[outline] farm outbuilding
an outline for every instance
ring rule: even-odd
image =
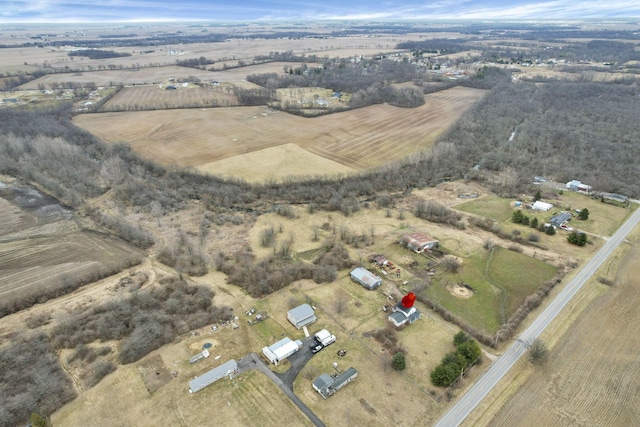
[[[237,363],[233,358],[223,364],[190,381],[189,384],[189,393],[194,393],[219,380],[235,373],[238,371]]]
[[[364,287],[371,290],[375,289],[382,284],[382,278],[372,273],[366,269],[361,267],[359,267],[350,272],[350,276],[352,280],[358,283]]]
[[[582,183],[578,180],[572,180],[566,184],[566,188],[573,191],[581,192],[586,193],[590,193],[593,187]]]
[[[539,201],[534,202],[532,206],[532,209],[536,210],[545,211],[549,211],[553,206],[552,204],[541,201],[537,200]]]
[[[351,367],[334,377],[331,376],[325,373],[316,378],[312,383],[313,388],[325,399],[355,379],[358,375],[358,372],[355,368]]]
[[[290,338],[286,337],[281,340],[267,347],[263,347],[263,353],[265,356],[272,364],[277,365],[280,361],[284,360],[290,356],[298,351],[302,347],[302,343],[300,340],[292,341]]]
[[[404,236],[402,240],[406,245],[407,247],[411,249],[417,253],[421,253],[425,250],[433,249],[437,247],[439,243],[439,241],[422,233],[413,233]]]
[[[308,304],[303,304],[288,311],[287,316],[288,320],[298,329],[300,329],[318,320],[312,307]]]

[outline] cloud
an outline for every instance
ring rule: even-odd
[[[87,4],[84,0],[9,0],[0,9],[0,22],[30,22],[53,23],[63,22],[172,21],[191,21],[284,20],[288,19],[325,20],[362,20],[479,19],[540,20],[559,19],[607,18],[616,17],[623,18],[640,17],[640,4],[637,0],[589,1],[550,0],[546,1],[514,0],[407,0],[378,2],[369,0],[302,0],[245,0],[241,2],[234,0],[189,0],[183,1],[151,0],[104,0]]]

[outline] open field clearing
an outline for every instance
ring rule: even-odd
[[[268,148],[243,155],[236,156],[202,165],[197,168],[203,172],[222,177],[241,177],[249,183],[258,183],[272,181],[281,181],[289,177],[302,176],[308,176],[310,171],[317,171],[318,176],[332,176],[354,172],[352,168],[331,160],[312,154],[294,143],[290,143],[279,146]],[[256,165],[260,165],[257,169]]]
[[[141,87],[127,87],[123,89],[100,108],[100,112],[145,110],[154,109],[166,109],[204,107],[238,106],[237,98],[229,92],[222,89],[197,87],[193,85],[186,87],[178,85],[178,89],[172,90],[166,90],[166,85],[161,87],[154,85]]]
[[[380,105],[309,119],[270,110],[264,107],[243,107],[192,111],[161,111],[126,113],[106,113],[75,116],[74,122],[107,142],[127,142],[139,154],[164,164],[199,167],[215,161],[289,143],[293,143],[310,152],[358,170],[378,166],[430,148],[438,135],[484,95],[483,89],[454,88],[425,96],[426,105],[411,109]],[[309,170],[307,174],[316,175],[321,171]]]
[[[640,339],[637,333],[640,317],[637,308],[639,301],[638,291],[640,270],[636,261],[640,255],[637,231],[627,247],[623,249],[625,253],[620,260],[619,269],[614,276],[615,285],[594,298],[553,346],[546,366],[533,373],[491,419],[483,419],[482,425],[502,426],[515,425],[589,425],[608,426],[637,425],[640,419],[638,412],[640,405],[637,387],[640,365],[637,355]]]

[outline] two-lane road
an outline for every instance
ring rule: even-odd
[[[630,231],[640,223],[640,209],[637,209],[629,218],[604,245],[591,260],[587,262],[584,266],[549,305],[508,349],[450,410],[435,426],[440,427],[451,427],[460,425],[471,412],[492,389],[527,350],[527,344],[537,338],[603,263],[626,237]]]

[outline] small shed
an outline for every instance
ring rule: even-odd
[[[189,359],[190,364],[193,364],[198,362],[205,358],[209,357],[209,351],[205,349],[200,353],[197,354],[193,356]]]
[[[372,273],[366,269],[362,267],[358,267],[351,271],[350,276],[352,280],[358,283],[364,287],[371,290],[375,289],[382,284],[382,278]]]
[[[406,245],[408,247],[417,253],[421,253],[425,250],[433,249],[437,247],[439,243],[439,241],[422,233],[413,233],[407,235],[403,237],[403,241]]]
[[[308,304],[303,304],[288,311],[287,316],[288,320],[298,329],[302,329],[301,328],[317,321],[317,318],[312,307]]]
[[[548,203],[539,200],[535,202],[534,202],[532,206],[532,209],[536,210],[545,211],[549,211],[553,206],[552,204]]]
[[[189,384],[189,393],[194,393],[219,380],[225,377],[236,373],[238,369],[237,363],[233,358],[223,364],[190,381]]]

